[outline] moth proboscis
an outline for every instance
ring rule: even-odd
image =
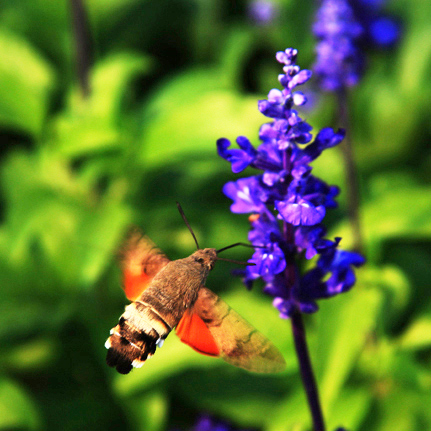
[[[108,349],[107,364],[123,374],[129,373],[133,367],[141,367],[147,359],[155,353],[157,346],[161,347],[168,334],[176,327],[176,332],[180,339],[201,354],[223,358],[226,362],[251,371],[265,373],[281,372],[286,368],[283,356],[273,344],[212,291],[204,286],[207,276],[214,266],[219,251],[212,248],[200,249],[194,236],[198,250],[187,258],[171,261],[145,236],[135,230],[130,236],[122,253],[122,265],[125,295],[132,301],[126,308],[118,323],[111,331],[105,345]]]

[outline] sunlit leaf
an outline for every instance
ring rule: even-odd
[[[22,429],[35,430],[40,429],[41,419],[32,399],[30,397],[21,387],[12,381],[4,378],[0,378],[0,429]]]
[[[6,128],[17,129],[25,133],[36,135],[40,134],[47,112],[50,92],[54,83],[54,74],[52,68],[39,52],[25,39],[11,33],[0,31],[0,38],[0,92],[0,125]]]
[[[164,391],[152,390],[141,394],[137,395],[128,401],[126,408],[131,419],[137,429],[148,431],[161,431],[166,429],[166,424],[169,414],[169,401]]]
[[[319,375],[320,393],[324,412],[329,412],[338,407],[333,404],[350,373],[367,338],[376,325],[376,319],[382,300],[381,292],[372,287],[366,288],[359,283],[352,291],[347,294],[333,298],[329,301],[322,302],[317,318],[317,333],[315,334],[317,343],[315,354],[317,369]]]
[[[90,84],[91,92],[88,98],[84,98],[79,88],[74,88],[70,96],[68,109],[57,119],[55,128],[58,150],[64,155],[71,157],[82,156],[94,152],[119,150],[124,144],[122,135],[121,122],[122,109],[125,109],[124,102],[125,97],[128,93],[130,84],[134,78],[147,72],[150,66],[150,60],[142,54],[125,52],[120,54],[114,54],[95,64],[90,77]]]
[[[10,261],[19,266],[34,260],[34,243],[40,247],[41,256],[57,273],[65,283],[77,287],[94,282],[114,253],[123,234],[131,220],[131,211],[123,202],[125,190],[124,186],[113,183],[104,199],[99,199],[86,184],[74,176],[62,158],[48,152],[31,157],[24,154],[17,154],[10,159],[3,173],[3,178],[8,187],[7,199],[11,207],[7,217],[8,235],[8,253]]]
[[[399,339],[399,347],[406,350],[419,350],[429,348],[431,345],[431,316],[423,316],[415,320]]]
[[[161,88],[146,109],[144,119],[145,128],[142,138],[142,158],[144,162],[158,165],[167,161],[177,160],[189,155],[208,153],[216,155],[216,141],[222,135],[234,141],[238,135],[247,135],[252,139],[257,136],[257,130],[264,119],[257,109],[257,101],[255,97],[243,96],[225,88],[218,75],[217,70],[196,70],[183,75]]]
[[[42,338],[40,339],[35,339],[11,349],[8,353],[3,355],[2,362],[8,369],[16,371],[28,371],[48,367],[56,357],[60,347],[54,343],[52,339]]]
[[[393,189],[375,197],[372,201],[366,203],[361,211],[362,219],[361,223],[364,231],[364,236],[367,243],[367,258],[372,261],[378,258],[383,241],[393,238],[402,237],[411,239],[418,238],[431,238],[431,218],[428,216],[431,212],[431,200],[428,198],[431,194],[431,188],[419,185],[415,187],[406,187]],[[345,222],[342,226],[338,226],[336,230],[337,234],[343,237],[343,247],[350,247],[352,238],[349,225]]]
[[[418,400],[420,399],[419,394],[407,388],[392,386],[388,392],[383,394],[380,404],[380,414],[372,417],[372,427],[381,431],[391,431],[394,429],[399,429],[412,430],[417,428],[418,420],[418,412],[423,408]]]
[[[360,426],[365,419],[370,409],[373,399],[372,393],[365,388],[361,387],[362,388],[350,389],[346,389],[341,392],[336,402],[336,407],[328,418],[327,423],[328,429],[334,430],[339,427],[342,426],[347,429],[352,430],[360,429]]]
[[[296,385],[292,392],[286,397],[280,399],[280,400],[274,408],[272,415],[266,417],[266,425],[264,429],[267,431],[304,431],[310,429],[311,416],[306,402],[306,398],[304,390],[300,385]]]

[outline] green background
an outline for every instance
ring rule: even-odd
[[[256,144],[259,125],[268,120],[257,111],[257,101],[278,85],[277,76],[281,70],[274,58],[275,52],[292,46],[298,49],[300,67],[311,67],[314,60],[314,41],[310,30],[316,3],[293,0],[279,1],[279,17],[271,26],[257,27],[246,18],[246,1],[198,0],[87,0],[86,5],[92,38],[91,95],[85,99],[78,85],[69,1],[61,0],[1,0],[0,11],[0,430],[45,430],[110,429],[153,431],[190,428],[203,411],[238,427],[274,431],[310,429],[309,414],[294,354],[289,321],[280,319],[258,283],[250,293],[231,273],[235,264],[219,262],[206,283],[277,345],[287,360],[287,372],[277,375],[254,375],[194,352],[172,335],[143,368],[123,377],[106,365],[104,342],[127,302],[121,289],[117,253],[130,226],[140,226],[173,260],[193,253],[195,244],[176,210],[175,201],[180,201],[202,246],[219,248],[247,238],[247,216],[230,214],[230,201],[220,192],[224,183],[234,178],[229,164],[216,155],[215,140],[246,135]],[[397,47],[386,51],[368,49],[366,75],[350,94],[351,122],[362,196],[361,214],[368,264],[357,271],[358,285],[349,293],[320,303],[320,312],[305,317],[310,348],[329,431],[342,424],[351,430],[431,430],[431,297],[430,293],[431,229],[430,141],[431,81],[431,3],[420,0],[393,0],[386,8],[403,20],[404,33]],[[335,100],[315,93],[315,104],[303,114],[316,130],[326,126],[337,127]],[[344,185],[343,163],[339,149],[330,149],[314,164],[316,173],[330,184]],[[328,214],[329,237],[342,236],[341,246],[348,249],[353,242],[345,211],[346,193],[340,193],[340,208]],[[225,257],[247,260],[251,251],[239,248],[226,252]]]

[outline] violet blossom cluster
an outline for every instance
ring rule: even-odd
[[[342,88],[355,86],[360,79],[363,63],[363,57],[361,52],[358,47],[358,42],[363,32],[363,28],[356,19],[354,15],[353,10],[347,0],[322,0],[321,5],[317,12],[315,21],[313,27],[314,34],[318,41],[316,45],[316,62],[313,68],[317,76],[321,88],[326,91],[336,91]]]
[[[321,0],[319,9],[318,9],[313,27],[314,34],[318,41],[316,45],[316,62],[313,68],[317,76],[321,88],[326,91],[337,91],[343,88],[355,86],[358,82],[364,69],[364,58],[362,50],[364,46],[372,44],[381,47],[389,47],[396,43],[400,34],[400,26],[394,19],[382,13],[380,9],[384,0]]]
[[[280,317],[289,318],[296,311],[311,313],[318,309],[316,300],[330,297],[349,290],[355,282],[353,267],[364,263],[364,258],[357,253],[338,249],[340,238],[332,240],[325,238],[326,230],[322,223],[327,210],[337,206],[335,198],[339,192],[337,187],[329,185],[311,174],[312,169],[310,165],[324,150],[340,143],[345,135],[343,130],[335,131],[330,128],[323,128],[312,141],[312,127],[300,117],[294,106],[300,106],[306,103],[306,96],[295,88],[310,80],[310,70],[302,70],[296,65],[297,49],[287,49],[276,54],[277,61],[283,65],[283,74],[278,75],[283,90],[273,89],[268,93],[268,99],[259,101],[258,110],[274,121],[262,125],[259,132],[261,143],[256,149],[244,135],[237,138],[238,148],[232,148],[229,140],[222,138],[217,141],[218,154],[231,163],[233,173],[239,173],[249,166],[258,169],[261,173],[224,184],[223,192],[234,201],[230,210],[235,213],[253,213],[250,217],[251,227],[248,238],[255,247],[255,251],[249,262],[255,264],[244,269],[244,283],[249,287],[258,277],[265,282],[264,291],[274,297],[273,305],[280,311]],[[300,257],[310,258],[317,257],[315,266],[301,275],[298,263]]]
[[[363,38],[362,38],[366,45],[373,45],[382,48],[392,47],[399,39],[401,32],[401,26],[398,20],[383,11],[382,9],[387,1],[385,0],[350,0],[351,6],[358,21],[363,26]]]

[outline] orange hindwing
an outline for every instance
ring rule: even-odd
[[[210,290],[203,286],[199,290],[198,298],[191,310],[186,312],[177,326],[176,331],[181,340],[199,352],[212,356],[219,356],[227,362],[231,364],[251,371],[263,373],[271,373],[283,371],[286,365],[284,358],[272,342],[257,330],[215,294]]]
[[[210,331],[202,319],[194,312],[186,311],[178,324],[176,328],[176,332],[182,342],[183,342],[191,347],[199,353],[211,356],[220,356],[220,351]]]
[[[123,275],[123,288],[128,299],[133,301],[137,299],[148,286],[154,277],[169,261],[169,260],[155,245],[150,239],[138,231],[134,231],[129,237],[123,250],[121,259]]]

